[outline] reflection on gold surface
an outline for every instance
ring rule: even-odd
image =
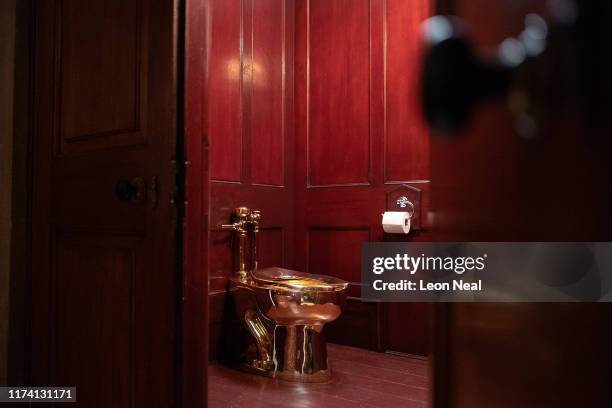
[[[290,286],[295,288],[299,290],[304,289],[304,290],[325,289],[329,289],[329,285],[324,282],[318,280],[312,279],[287,279],[282,282],[284,286]]]

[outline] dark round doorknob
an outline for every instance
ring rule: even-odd
[[[121,201],[133,201],[137,202],[141,201],[144,197],[146,190],[145,182],[140,176],[131,180],[120,180],[116,183],[115,188],[115,193],[117,198]]]
[[[429,30],[425,32],[426,40],[429,46],[424,65],[422,95],[424,113],[427,121],[434,129],[450,131],[462,128],[467,122],[476,103],[503,95],[507,90],[509,82],[509,71],[506,67],[482,60],[476,55],[470,43],[465,39],[459,22],[455,19],[442,16],[436,16],[428,21]]]
[[[612,13],[609,1],[565,1],[549,2],[545,10],[525,14],[523,31],[513,33],[495,46],[496,54],[479,55],[465,34],[467,30],[457,17],[439,15],[430,18],[422,25],[426,50],[422,81],[422,102],[425,119],[433,129],[451,132],[466,127],[476,105],[496,99],[505,99],[508,110],[515,116],[517,134],[528,139],[535,136],[539,127],[548,120],[556,120],[560,112],[575,112],[575,118],[590,127],[609,123],[608,115],[611,97],[605,85],[608,81],[612,60],[606,52],[611,31],[609,23]]]

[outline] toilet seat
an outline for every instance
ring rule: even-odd
[[[268,268],[258,269],[251,272],[251,277],[255,284],[268,287],[273,286],[289,290],[312,291],[340,291],[346,289],[348,282],[329,276],[313,274],[276,267],[270,267]]]

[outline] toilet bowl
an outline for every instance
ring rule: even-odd
[[[235,300],[237,314],[250,335],[248,345],[242,356],[241,367],[250,372],[290,381],[309,382],[324,382],[329,380],[331,375],[327,359],[326,344],[323,334],[324,325],[340,317],[348,283],[335,277],[305,273],[277,267],[258,269],[257,238],[261,216],[260,211],[238,206],[234,211],[232,223],[220,226],[222,230],[234,232],[234,262],[236,269],[230,281],[230,290]]]
[[[345,291],[348,283],[334,277],[311,274],[276,267],[252,270],[244,276],[237,276],[231,279],[231,292],[234,297],[238,314],[250,335],[250,341],[241,367],[251,372],[285,380],[304,382],[324,382],[329,380],[331,375],[327,359],[326,344],[323,332],[324,325],[339,318],[345,298]]]

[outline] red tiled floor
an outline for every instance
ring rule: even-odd
[[[209,407],[246,407],[250,408],[267,407],[295,407],[299,408],[320,407],[331,408],[340,407],[392,407],[423,408],[427,406],[428,392],[427,360],[373,352],[339,345],[328,344],[328,355],[333,374],[332,380],[325,384],[299,384],[277,380],[245,373],[214,363],[209,366]]]

